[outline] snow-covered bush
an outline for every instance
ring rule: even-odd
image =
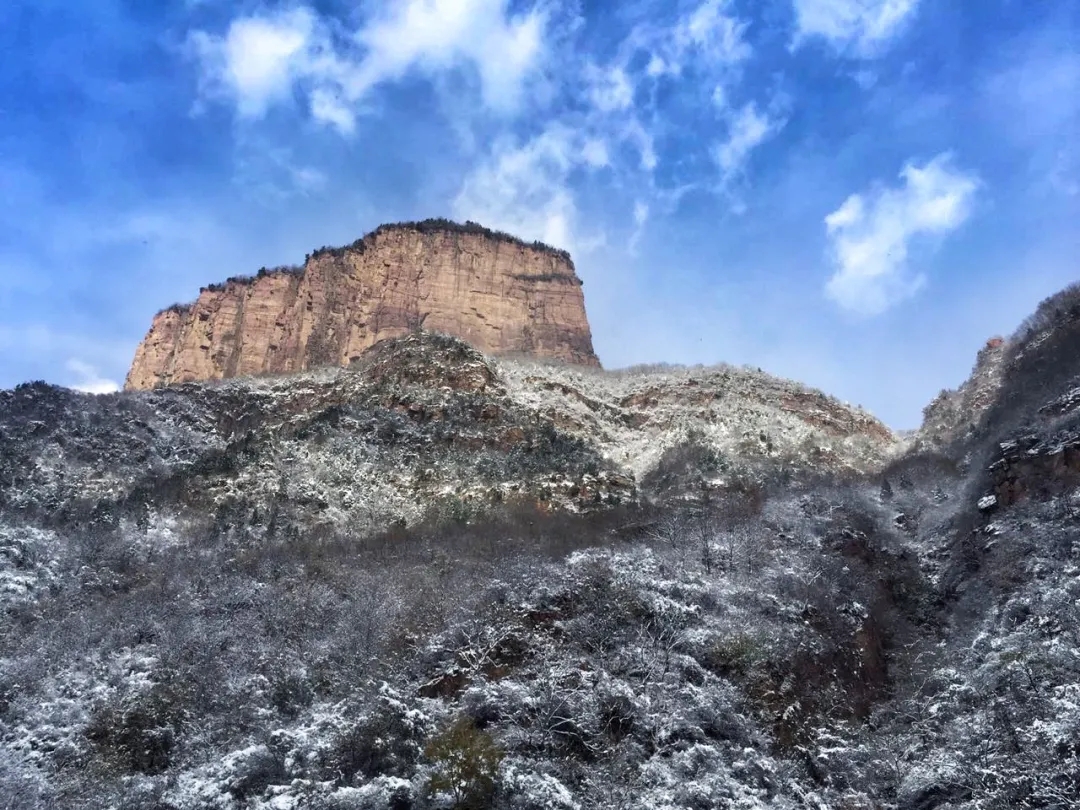
[[[433,729],[434,720],[422,710],[410,707],[395,690],[384,684],[374,706],[339,735],[324,754],[321,765],[324,776],[348,784],[358,779],[382,776],[404,777],[412,773],[422,754],[425,741]]]
[[[570,791],[553,775],[536,770],[537,764],[518,758],[508,758],[500,764],[498,776],[498,796],[495,806],[500,810],[580,810],[581,806],[574,798]]]
[[[175,686],[157,685],[148,691],[123,696],[116,702],[107,702],[96,707],[93,711],[85,733],[103,759],[124,772],[154,774],[164,772],[173,763],[176,751],[178,734],[189,713],[187,706],[188,697]]]

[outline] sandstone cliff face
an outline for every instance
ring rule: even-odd
[[[346,366],[376,342],[422,328],[459,337],[485,353],[523,355],[597,367],[580,283],[568,254],[539,245],[532,245],[474,226],[432,221],[382,227],[347,248],[320,250],[309,256],[303,268],[270,271],[204,288],[195,304],[173,307],[158,314],[138,349],[125,384],[126,389],[149,389],[177,383],[271,373],[291,373],[321,366]]]

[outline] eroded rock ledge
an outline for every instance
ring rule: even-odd
[[[249,375],[291,373],[322,366],[345,366],[378,341],[423,328],[459,337],[487,354],[514,354],[597,367],[581,285],[569,254],[538,243],[531,244],[468,222],[462,225],[441,219],[421,222],[385,225],[344,248],[323,248],[309,255],[302,267],[261,270],[255,277],[237,277],[203,288],[195,303],[169,307],[157,314],[145,339],[140,343],[125,383],[126,389],[148,389],[179,383]]]

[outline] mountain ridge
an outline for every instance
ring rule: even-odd
[[[296,509],[300,523],[327,518],[337,527],[362,523],[374,531],[398,521],[415,522],[438,505],[478,509],[510,500],[575,512],[640,500],[642,482],[687,440],[708,447],[720,460],[711,479],[694,480],[693,493],[724,487],[724,476],[745,477],[765,465],[800,471],[810,467],[861,474],[875,468],[900,446],[894,434],[873,417],[810,388],[756,371],[725,366],[615,372],[519,358],[489,358],[455,337],[422,331],[379,341],[346,368],[326,367],[302,373],[186,383],[153,390],[100,395],[78,394],[38,383],[0,394],[9,421],[1,425],[0,510],[35,491],[25,471],[33,470],[41,493],[32,511],[56,509],[57,501],[84,504],[75,510],[111,514],[110,522],[170,506],[160,500],[165,492],[186,492],[181,503],[206,513],[241,507],[248,525],[260,527],[274,503]],[[141,460],[118,468],[99,460],[91,480],[78,460],[102,455]],[[246,482],[240,493],[233,482],[238,476]],[[293,482],[282,490],[279,474]]]

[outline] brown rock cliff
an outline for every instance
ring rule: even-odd
[[[137,351],[124,388],[148,389],[176,383],[269,373],[289,373],[327,365],[347,365],[369,347],[385,338],[399,336],[420,328],[459,337],[485,353],[523,355],[597,367],[581,285],[568,254],[537,243],[530,244],[470,223],[461,226],[441,219],[384,226],[345,248],[317,250],[301,268],[282,268],[204,288],[194,304],[173,306],[159,313]]]

